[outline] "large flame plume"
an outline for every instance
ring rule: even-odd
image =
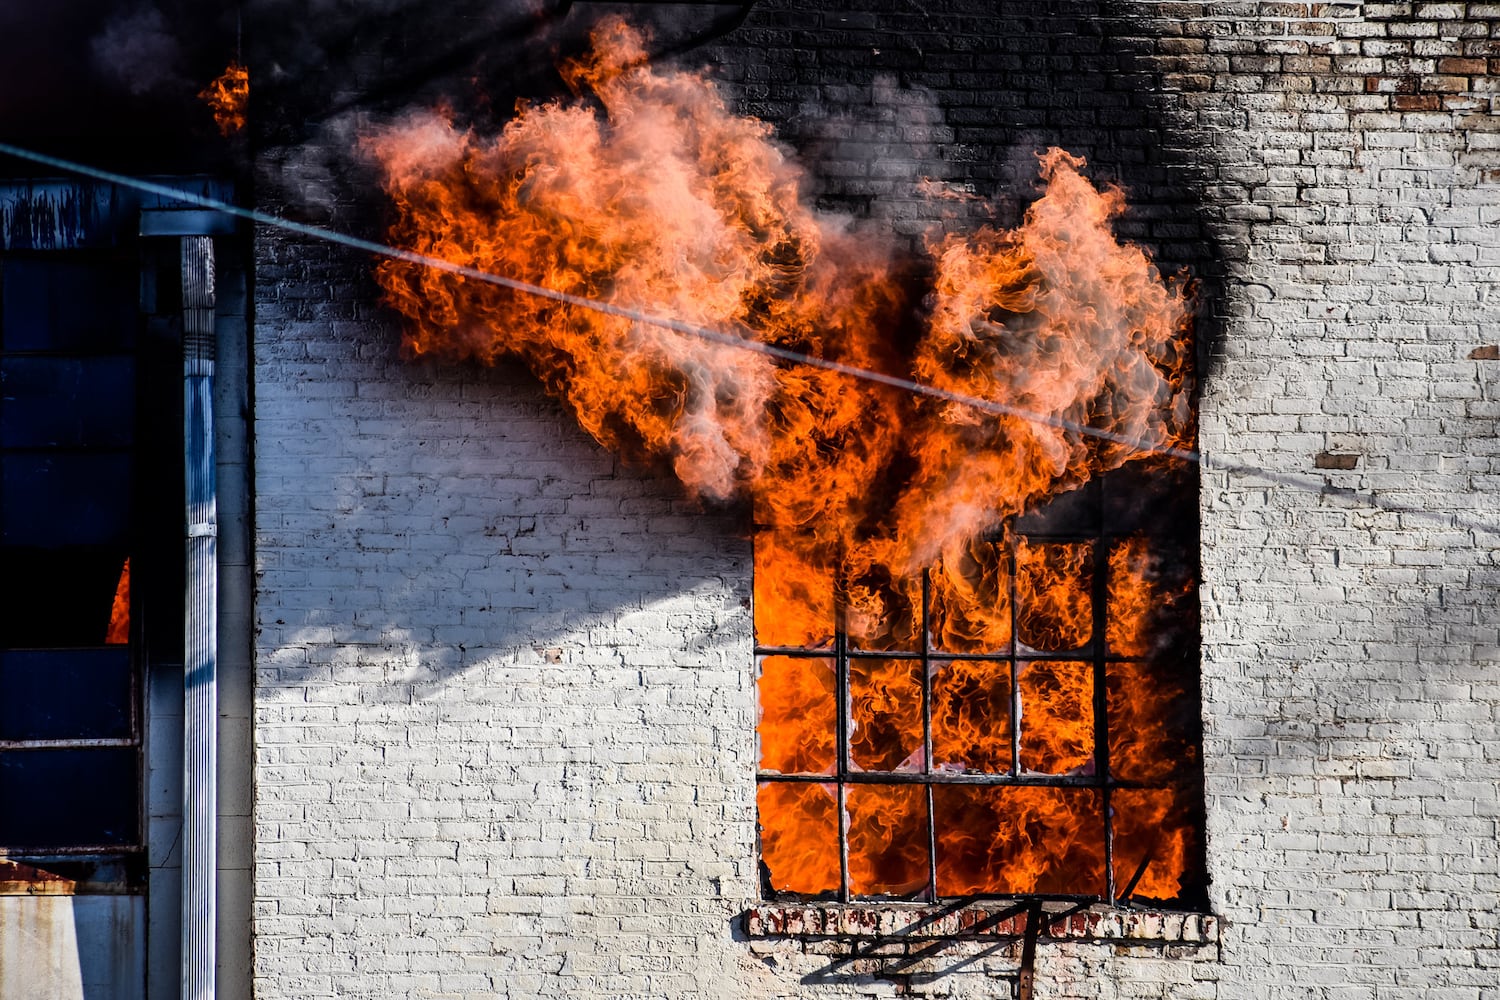
[[[647,65],[642,35],[613,18],[597,28],[591,55],[563,66],[575,98],[521,106],[497,136],[461,126],[442,109],[416,115],[368,140],[395,208],[392,241],[414,251],[564,292],[675,318],[817,357],[874,369],[1167,448],[1191,441],[1187,297],[1178,283],[1164,281],[1143,252],[1110,232],[1124,198],[1087,181],[1083,160],[1054,148],[1038,158],[1042,191],[1018,227],[934,238],[918,266],[899,262],[888,244],[809,204],[804,175],[760,121],[733,114],[705,75]],[[919,650],[924,627],[938,650],[974,655],[1005,650],[1015,638],[1035,649],[1077,650],[1092,641],[1091,549],[1057,544],[1018,545],[1013,589],[1000,543],[981,540],[999,524],[1141,453],[1070,430],[921,397],[810,366],[778,364],[765,356],[397,261],[378,269],[387,300],[405,316],[408,353],[483,361],[521,357],[598,442],[637,460],[669,464],[690,492],[709,501],[749,497],[756,515],[756,638],[761,646],[823,648],[839,626],[863,650]],[[1008,788],[1001,802],[961,787],[935,790],[950,814],[974,819],[937,861],[942,890],[1046,891],[1079,853],[1102,808],[1095,790]],[[762,770],[834,774],[834,661],[768,656],[760,676]],[[993,661],[946,662],[934,688],[934,767],[1010,767],[1009,678],[997,678]],[[818,893],[840,878],[832,785],[766,783],[760,791],[763,843],[778,888]],[[927,810],[919,789],[851,786],[847,818],[853,891],[904,892],[928,879],[927,860],[891,846],[916,841]],[[867,770],[922,769],[922,743],[911,694],[921,686],[910,660],[869,660],[850,680],[856,731],[850,765]],[[1038,694],[1022,740],[1030,768],[1065,774],[1093,759],[1093,700],[1084,663],[1032,664],[1021,685]],[[1068,827],[1000,851],[983,840],[997,815],[1068,814]],[[1042,853],[1051,858],[1032,878],[992,875]],[[930,620],[921,621],[923,570],[931,570]],[[1139,626],[1120,642],[1150,643]]]

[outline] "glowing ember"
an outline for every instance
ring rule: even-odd
[[[406,352],[489,362],[520,357],[600,443],[636,461],[670,466],[691,493],[707,500],[749,498],[756,520],[755,627],[758,644],[817,652],[760,660],[760,771],[772,775],[832,776],[839,773],[836,630],[853,650],[890,655],[849,660],[847,771],[1087,775],[1095,768],[1095,649],[1102,639],[1135,656],[1150,649],[1148,602],[1121,596],[1145,586],[1133,556],[1083,543],[983,539],[998,526],[1139,454],[1068,429],[945,403],[412,265],[387,261],[377,272],[388,302],[406,317]],[[397,213],[390,239],[411,250],[584,297],[724,330],[808,355],[888,372],[1161,447],[1191,442],[1187,297],[1109,226],[1124,207],[1121,192],[1094,188],[1080,159],[1054,148],[1038,158],[1043,189],[1016,229],[947,235],[929,244],[926,288],[913,288],[884,243],[809,205],[802,174],[760,121],[732,114],[704,75],[648,66],[640,34],[613,18],[595,30],[593,55],[563,68],[579,98],[522,105],[497,136],[461,127],[442,111],[418,115],[367,141]],[[842,822],[836,783],[765,780],[758,794],[763,859],[772,889],[813,894],[840,888],[840,822],[849,846],[849,891],[903,896],[924,890],[935,862],[938,892],[1103,892],[1105,804],[1099,788],[935,786],[930,795],[918,785],[848,783]],[[1189,855],[1186,811],[1172,790],[1148,789],[1119,800],[1123,868],[1153,858],[1136,892],[1170,898]],[[1161,702],[1174,696],[1146,664],[1109,665],[1110,730],[1160,731]],[[1165,780],[1177,762],[1136,758],[1181,751],[1172,738],[1141,735],[1139,747],[1107,748],[1147,781]],[[1095,635],[1096,572],[1126,617]],[[1010,664],[984,655],[1075,654],[1075,659]],[[930,763],[921,692],[930,679]],[[975,658],[925,664],[923,650]],[[929,858],[929,824],[937,817],[935,858]]]
[[[246,114],[249,97],[249,78],[248,69],[236,61],[231,61],[223,73],[198,94],[198,98],[206,103],[214,115],[215,122],[221,134],[227,137],[243,128],[247,122]]]
[[[128,643],[130,623],[130,561],[127,557],[123,564],[112,603],[109,621],[104,642],[112,645]]]

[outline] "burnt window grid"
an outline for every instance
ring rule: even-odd
[[[1164,789],[1202,780],[1194,759],[1167,783],[1118,778],[1111,767],[1110,682],[1114,665],[1146,664],[1150,654],[1123,655],[1109,648],[1112,554],[1135,539],[1163,543],[1151,527],[1168,511],[1151,511],[1152,494],[1163,495],[1184,479],[1196,482],[1195,469],[1180,467],[1142,491],[1132,482],[1119,491],[1130,514],[1113,516],[1104,496],[1110,476],[1017,521],[983,540],[1003,547],[1010,623],[1008,648],[990,652],[950,652],[935,648],[932,634],[933,587],[930,569],[922,575],[919,650],[861,650],[838,621],[831,641],[817,647],[755,646],[758,672],[768,657],[785,657],[795,661],[833,661],[836,738],[832,771],[822,773],[757,771],[757,788],[775,784],[832,785],[836,797],[839,879],[834,895],[840,902],[889,900],[935,902],[945,899],[1040,898],[1082,902],[1127,903],[1152,861],[1156,845],[1149,842],[1129,870],[1116,870],[1115,796],[1119,790]],[[1089,790],[1099,797],[1098,843],[1103,861],[1094,892],[965,893],[944,895],[940,892],[939,831],[944,825],[933,790],[966,786]],[[908,894],[853,892],[850,874],[850,789],[865,785],[919,787],[925,806],[927,879],[921,890]],[[934,766],[933,679],[942,666],[961,662],[999,664],[1008,672],[1009,767],[1003,772],[952,771]],[[850,748],[853,664],[878,660],[915,663],[920,680],[921,770],[868,770],[853,766]],[[1085,661],[1090,671],[1093,749],[1089,766],[1055,774],[1026,769],[1023,675],[1028,666],[1041,663],[1073,663]],[[1089,587],[1091,633],[1078,648],[1041,651],[1022,643],[1019,547],[1027,544],[1085,546],[1091,567]],[[1196,522],[1166,526],[1166,547],[1189,564],[1191,579],[1196,582]],[[1182,904],[1200,908],[1201,870],[1190,870],[1185,874],[1200,886],[1182,893]],[[806,899],[808,894],[775,890],[763,868],[767,898]],[[1195,851],[1201,849],[1201,816],[1194,816]],[[1189,635],[1196,664],[1196,606]],[[1191,858],[1189,864],[1201,869],[1201,858]],[[1201,745],[1201,734],[1192,733],[1193,743]]]

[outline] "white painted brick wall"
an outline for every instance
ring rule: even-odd
[[[891,993],[878,962],[835,967],[816,945],[738,940],[736,916],[756,901],[749,553],[739,516],[696,511],[661,474],[619,468],[520,372],[400,362],[394,332],[373,306],[362,259],[261,234],[256,313],[256,990],[261,999],[845,996]],[[1366,1000],[1500,998],[1500,555],[1496,537],[1211,471],[1203,481],[1203,680],[1211,904],[1225,925],[1218,949],[1044,943],[1038,961],[1039,997]],[[1433,71],[1485,4],[1134,4],[1123,5],[1158,46],[1164,112],[1206,170],[1207,212],[1226,256],[1221,346],[1202,398],[1203,447],[1211,454],[1494,523],[1500,510],[1500,363],[1468,355],[1500,340],[1500,176],[1492,173],[1496,119],[1485,102],[1401,111],[1370,79],[1392,72],[1384,47],[1426,42]],[[964,945],[914,967],[918,992],[1008,996],[1017,949]],[[1322,452],[1359,455],[1353,471],[1315,469]]]
[[[256,969],[260,996],[712,995],[742,960],[727,927],[753,885],[752,682],[747,658],[749,554],[735,518],[696,511],[659,475],[624,470],[581,435],[525,374],[399,362],[391,329],[360,318],[367,306],[283,296],[306,273],[262,275],[256,360],[258,564]],[[294,266],[347,273],[364,262],[350,258]],[[267,257],[298,256],[263,235]]]
[[[1313,494],[1271,489],[1245,478],[1207,472],[1203,485],[1204,704],[1210,863],[1215,911],[1227,918],[1215,997],[1500,997],[1500,586],[1499,538]],[[1202,436],[1205,451],[1381,496],[1396,503],[1497,523],[1500,513],[1496,417],[1500,411],[1500,364],[1468,356],[1500,338],[1500,184],[1478,151],[1500,123],[1486,99],[1458,99],[1438,110],[1402,112],[1365,93],[1374,81],[1321,80],[1308,88],[1267,73],[1259,85],[1212,96],[1233,127],[1212,130],[1221,241],[1243,250],[1227,281],[1226,336],[1203,395]],[[1347,52],[1375,51],[1420,28],[1433,56],[1456,53],[1477,22],[1427,4],[1320,6],[1324,19],[1278,25],[1265,20],[1251,43]],[[1313,458],[1324,451],[1360,456],[1352,471],[1317,470]],[[1189,98],[1176,107],[1189,127],[1200,103]],[[1378,57],[1360,74],[1392,73]],[[1224,39],[1208,33],[1209,53]]]

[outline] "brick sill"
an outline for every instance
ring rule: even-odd
[[[995,902],[964,905],[901,904],[889,903],[856,905],[824,904],[791,905],[761,904],[745,911],[745,932],[750,939],[1013,939],[1025,936],[1028,913],[1024,904]],[[1085,941],[1177,945],[1211,945],[1219,942],[1220,922],[1215,915],[1094,905],[1045,903],[1038,932],[1041,940]]]

